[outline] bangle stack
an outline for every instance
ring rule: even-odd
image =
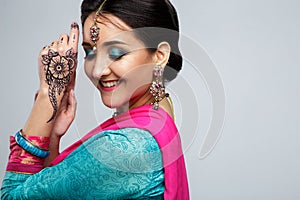
[[[41,158],[46,158],[49,154],[49,152],[48,151],[37,146],[33,144],[22,135],[21,130],[17,132],[14,137],[17,144],[26,151],[35,156]]]

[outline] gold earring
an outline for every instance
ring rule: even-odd
[[[150,104],[153,105],[153,109],[158,110],[159,104],[160,101],[166,97],[170,96],[169,95],[168,93],[165,93],[165,90],[163,76],[164,68],[160,65],[158,65],[154,67],[153,74],[153,79],[152,83],[150,87],[150,93],[154,96],[155,100]]]

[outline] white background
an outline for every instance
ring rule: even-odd
[[[295,200],[300,198],[300,144],[299,126],[300,100],[300,59],[299,55],[300,49],[300,2],[296,0],[226,0],[210,0],[186,1],[172,0],[179,13],[182,34],[204,48],[216,66],[222,78],[226,95],[226,121],[220,140],[211,154],[203,160],[199,159],[200,146],[211,115],[211,106],[208,93],[202,80],[188,80],[195,92],[201,117],[197,133],[181,131],[184,145],[190,185],[191,199],[216,200],[280,200],[284,199]],[[71,21],[80,21],[80,0],[25,1],[17,0],[0,0],[0,59],[1,63],[0,82],[0,135],[0,181],[3,178],[9,150],[8,138],[24,125],[31,108],[35,91],[38,87],[37,64],[37,57],[41,48],[59,37],[59,33],[68,32]],[[113,112],[102,108],[97,95],[82,71],[83,53],[80,48],[76,94],[78,99],[78,114],[74,124],[61,143],[63,149],[110,115]],[[177,116],[179,127],[187,125],[190,119],[179,111],[185,106],[177,106]],[[190,72],[187,66],[182,72],[182,77],[188,77]],[[198,105],[187,104],[192,109]],[[175,87],[173,93],[177,93]]]

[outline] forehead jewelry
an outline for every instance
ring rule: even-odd
[[[94,24],[90,27],[90,33],[91,39],[93,43],[93,49],[95,52],[96,48],[97,42],[99,39],[99,35],[100,29],[97,24],[98,22],[97,20],[105,3],[108,0],[104,0],[102,4],[100,6],[96,12],[95,16],[93,20]]]

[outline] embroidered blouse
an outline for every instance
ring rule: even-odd
[[[55,166],[44,168],[42,166],[42,161],[37,158],[32,158],[27,154],[20,157],[22,150],[11,137],[11,152],[6,174],[3,181],[1,191],[1,199],[103,199],[163,199],[164,187],[164,173],[160,148],[151,133],[145,130],[136,128],[124,128],[116,130],[107,130],[95,135],[87,140],[71,153],[61,162]],[[38,171],[32,172],[32,165]],[[18,157],[13,155],[18,153]]]

